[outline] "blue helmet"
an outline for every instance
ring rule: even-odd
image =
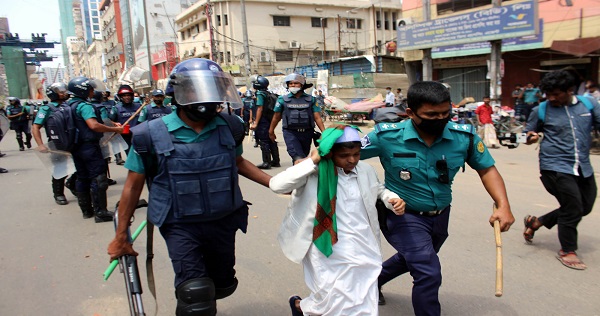
[[[268,87],[270,83],[268,79],[262,76],[258,76],[255,80],[252,81],[253,88],[256,90],[267,90]]]
[[[233,109],[242,108],[242,102],[236,88],[232,78],[229,73],[225,72],[218,64],[210,60],[199,58],[193,58],[181,62],[175,66],[170,75],[168,84],[165,90],[165,94],[173,97],[172,103],[181,106],[196,104],[211,103],[221,104],[225,103]]]
[[[94,90],[90,80],[86,77],[75,77],[69,81],[68,86],[68,93],[73,96],[80,97],[78,98],[86,99],[89,97],[90,91]]]
[[[52,84],[46,89],[46,94],[48,98],[52,101],[56,101],[62,99],[64,99],[63,100],[68,98],[68,90],[67,85],[61,82],[57,82]]]

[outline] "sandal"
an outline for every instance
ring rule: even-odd
[[[537,222],[537,217],[531,215],[527,215],[524,219],[524,224],[525,228],[523,234],[524,239],[527,244],[532,244],[532,240],[536,231],[540,228],[539,227],[535,228],[533,227],[533,223]],[[531,233],[526,232],[530,229],[531,229]]]
[[[587,266],[578,258],[576,253],[573,251],[565,252],[562,250],[560,250],[557,255],[556,258],[565,266],[572,269],[579,270],[583,270],[587,269]],[[572,259],[566,259],[570,257]]]

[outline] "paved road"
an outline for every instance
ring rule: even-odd
[[[522,236],[522,218],[529,213],[539,215],[557,206],[553,197],[546,193],[538,179],[537,158],[535,148],[522,146],[513,150],[505,148],[493,150],[497,165],[507,184],[510,199],[517,222],[510,232],[503,234],[504,252],[504,297],[494,297],[495,263],[495,244],[492,230],[487,222],[493,204],[474,171],[467,168],[466,172],[457,176],[454,185],[454,200],[450,226],[450,236],[440,253],[443,269],[444,281],[440,294],[443,315],[600,315],[600,248],[600,236],[596,227],[600,227],[600,215],[598,207],[580,224],[580,253],[590,269],[582,272],[563,267],[554,257],[559,247],[555,230],[538,230],[534,245],[525,245]],[[0,315],[127,315],[128,311],[122,275],[117,272],[105,283],[101,275],[108,264],[106,247],[113,235],[112,223],[95,224],[92,220],[83,220],[74,197],[68,192],[69,206],[58,206],[53,202],[48,172],[32,150],[19,152],[11,131],[0,145],[6,157],[0,159],[0,166],[9,169],[10,173],[0,175],[0,241]],[[289,198],[273,194],[269,190],[242,179],[241,184],[246,199],[253,203],[250,212],[248,234],[238,234],[236,270],[241,284],[234,295],[218,302],[219,315],[289,315],[288,297],[293,294],[306,295],[301,266],[288,261],[281,252],[275,238]],[[159,315],[173,315],[175,306],[171,267],[162,238],[156,233],[155,273],[157,282]],[[411,277],[405,275],[383,287],[389,304],[380,308],[380,315],[411,315]],[[124,168],[111,164],[111,171],[118,184],[109,188],[109,204],[113,205],[119,198],[126,174]],[[260,152],[247,138],[244,156],[257,164],[260,160]],[[149,316],[154,310],[154,301],[146,289],[144,300]],[[141,234],[135,248],[144,256],[145,235]],[[284,169],[292,163],[280,143]],[[384,242],[383,252],[386,258],[393,254],[392,248]],[[140,209],[133,227],[137,226],[145,216],[145,211]],[[600,170],[600,156],[592,156],[595,170]],[[382,175],[378,160],[371,158],[370,162]],[[274,169],[268,172],[274,174],[283,169]]]

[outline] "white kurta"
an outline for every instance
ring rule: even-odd
[[[361,198],[356,172],[346,175],[343,170],[338,168],[337,200],[336,205],[338,241],[333,247],[333,254],[328,258],[312,244],[303,262],[305,281],[312,294],[302,300],[300,304],[304,315],[366,315],[378,315],[378,298],[377,279],[381,271],[382,259],[378,242],[370,226],[367,211]]]

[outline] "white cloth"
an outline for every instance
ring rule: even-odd
[[[392,104],[392,106],[395,102],[395,97],[394,93],[390,92],[386,94],[385,101],[386,104]]]
[[[281,226],[278,238],[281,248],[287,258],[297,263],[303,262],[306,283],[312,294],[301,301],[301,306],[305,315],[378,315],[377,297],[377,278],[380,272],[382,259],[380,248],[379,226],[375,204],[378,197],[391,209],[388,199],[399,197],[384,187],[377,178],[375,170],[368,164],[360,161],[355,169],[356,173],[349,175],[339,172],[338,177],[336,211],[337,217],[338,241],[333,247],[333,254],[327,258],[312,244],[312,236],[317,200],[318,175],[316,166],[310,158],[277,175],[270,180],[270,188],[277,193],[288,193],[293,190],[291,201]]]
[[[305,281],[311,291],[311,295],[303,299],[300,304],[305,315],[362,315],[367,316],[378,315],[378,295],[377,280],[382,267],[382,259],[377,239],[370,227],[366,209],[360,198],[360,192],[356,173],[345,174],[343,170],[338,169],[338,180],[336,206],[338,242],[333,245],[333,254],[327,258],[313,243],[303,261]]]
[[[490,148],[499,146],[499,144],[495,128],[493,124],[484,124],[483,126],[479,127],[478,133],[484,142],[485,146]]]

